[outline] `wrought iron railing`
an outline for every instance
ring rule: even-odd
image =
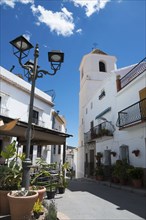
[[[137,102],[130,106],[124,109],[119,112],[118,113],[118,117],[116,125],[120,128],[122,128],[126,127],[130,125],[134,125],[139,122],[144,121],[146,121],[146,98],[142,100]]]
[[[121,89],[123,88],[132,81],[146,70],[146,56],[145,58],[130,70],[125,76],[120,79]]]
[[[105,122],[104,122],[90,129],[91,130],[86,133],[84,133],[84,142],[87,143],[93,141],[98,138],[100,138],[104,136],[113,136],[114,128],[115,127],[111,124],[112,123],[107,121]]]

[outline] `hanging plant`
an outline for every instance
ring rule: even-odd
[[[114,158],[115,157],[117,153],[115,151],[111,151],[111,156],[112,154]]]
[[[133,150],[132,153],[135,154],[136,158],[139,154],[140,152],[140,150],[136,149],[138,150]]]
[[[96,156],[95,156],[97,160],[101,159],[103,156],[104,155],[100,152],[97,152]]]

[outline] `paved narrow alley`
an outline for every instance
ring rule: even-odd
[[[98,220],[113,219],[118,220],[116,219],[123,220],[133,220],[146,219],[146,196],[141,193],[131,192],[127,190],[119,189],[107,186],[97,182],[85,179],[81,179],[77,180],[72,180],[69,185],[69,187],[64,194],[60,194],[56,195],[55,200],[59,214],[59,218],[62,220]]]

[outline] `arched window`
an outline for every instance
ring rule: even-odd
[[[99,71],[102,72],[106,72],[105,64],[101,61],[99,63]]]

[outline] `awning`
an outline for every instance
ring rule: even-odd
[[[0,123],[1,121],[0,126],[0,131],[8,131],[14,128],[16,125],[19,119],[15,119],[5,124],[4,124],[3,120],[0,119]]]
[[[41,127],[33,124],[32,127],[32,135],[31,144],[34,145],[60,145],[65,143],[66,142],[66,138],[72,137],[72,135],[64,133],[54,130]],[[17,137],[19,141],[20,144],[25,144],[26,142],[27,123],[21,121],[17,121],[15,126],[10,130],[0,130],[0,135],[10,136],[13,137]],[[0,118],[4,121],[4,125],[6,122],[6,124],[12,121],[14,121],[14,119],[2,116],[0,116]]]

